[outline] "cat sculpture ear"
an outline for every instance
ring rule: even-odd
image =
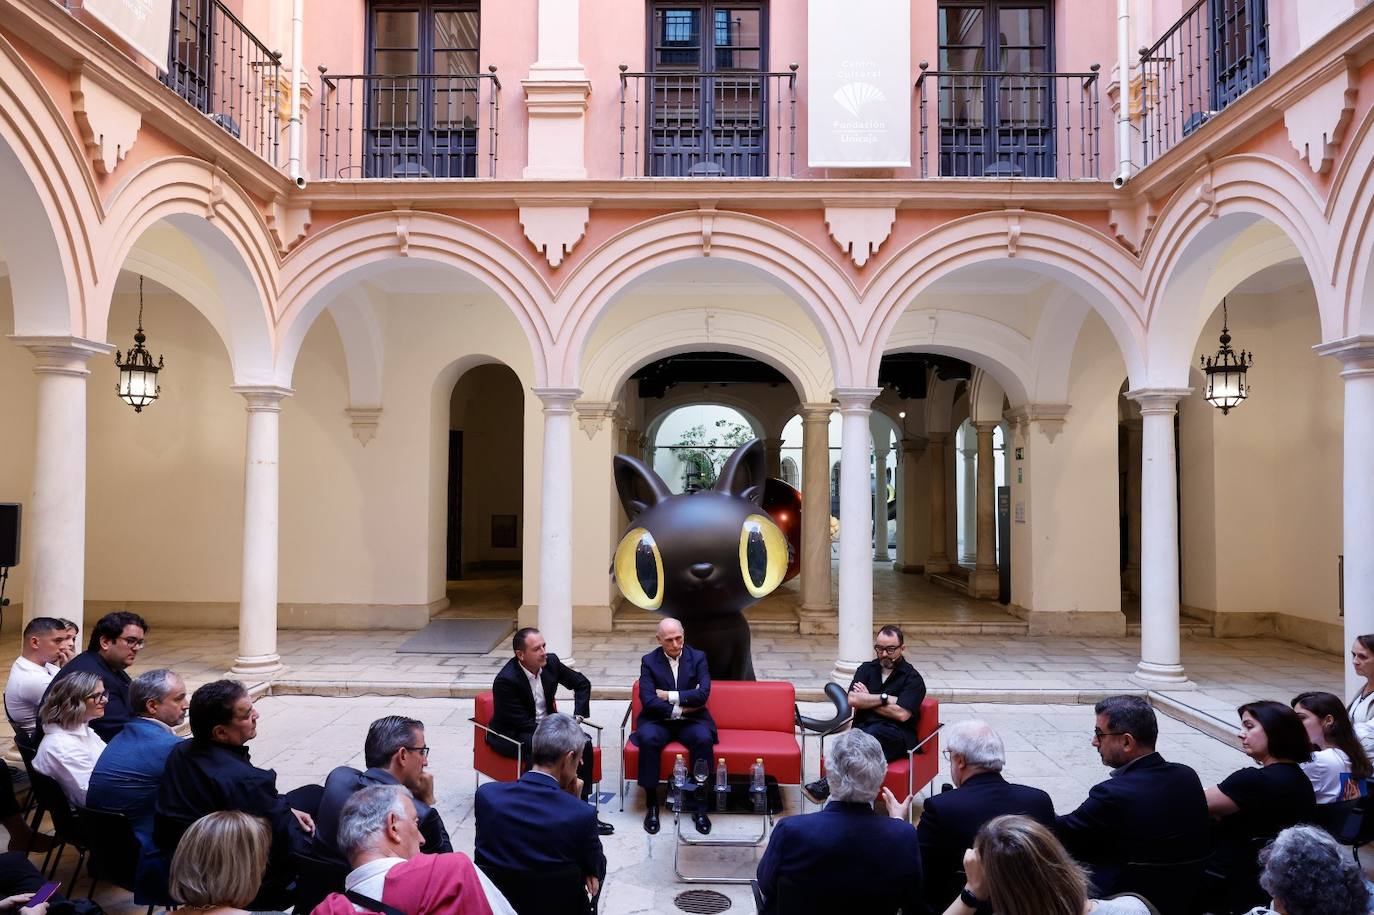
[[[754,439],[738,448],[727,460],[717,478],[712,490],[738,496],[757,503],[762,503],[766,478],[766,466],[765,447],[762,439]]]
[[[627,455],[616,455],[613,460],[614,478],[621,501],[628,517],[633,519],[649,508],[669,498],[673,494],[655,471],[638,459]]]

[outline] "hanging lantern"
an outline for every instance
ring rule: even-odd
[[[139,313],[137,330],[134,336],[135,345],[127,353],[127,357],[122,360],[119,351],[116,352],[116,365],[119,371],[119,378],[116,388],[118,396],[138,412],[158,398],[160,393],[157,374],[163,369],[163,360],[160,355],[155,365],[150,352],[144,346],[146,339],[142,325],[144,278],[139,276]]]
[[[1239,405],[1248,396],[1247,369],[1253,362],[1253,355],[1244,351],[1235,352],[1230,345],[1232,339],[1228,331],[1228,318],[1225,298],[1223,301],[1223,327],[1219,339],[1220,347],[1214,357],[1201,356],[1201,367],[1206,376],[1204,398],[1225,415],[1233,408]]]

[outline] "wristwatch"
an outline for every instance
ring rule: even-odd
[[[977,897],[965,886],[960,892],[959,897],[962,902],[971,909],[978,909],[983,902]]]
[[[889,704],[890,698],[888,694],[884,692],[880,694],[881,704],[886,707]]]

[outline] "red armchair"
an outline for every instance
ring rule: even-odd
[[[939,700],[929,697],[923,700],[917,725],[917,746],[907,753],[905,758],[890,762],[882,787],[886,787],[900,799],[913,795],[931,783],[939,772],[939,747],[938,732],[942,725],[938,719]],[[852,712],[845,722],[827,735],[821,736],[821,774],[825,774],[824,740],[826,736],[833,736],[852,722]]]
[[[474,716],[470,719],[474,725],[473,767],[475,785],[480,779],[481,774],[497,781],[506,782],[517,780],[527,767],[528,760],[524,760],[519,741],[491,729],[490,725],[494,704],[492,691],[477,694],[474,701]],[[593,748],[593,783],[598,789],[602,776],[601,725],[585,720],[581,723],[595,731],[595,744]],[[495,752],[484,739],[487,732],[512,745],[517,757],[513,759]],[[594,790],[594,795],[599,795],[599,790]],[[596,803],[599,808],[599,796]]]

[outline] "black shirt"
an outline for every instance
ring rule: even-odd
[[[859,726],[872,721],[881,721],[900,727],[905,734],[908,750],[917,744],[916,734],[921,705],[926,695],[926,686],[922,677],[906,659],[902,657],[893,667],[887,679],[883,680],[883,668],[878,660],[867,661],[858,668],[851,683],[851,690],[855,683],[863,683],[869,693],[877,697],[886,692],[894,703],[910,712],[911,716],[903,723],[882,715],[875,709],[855,710],[854,725]]]
[[[97,674],[104,684],[108,698],[104,714],[90,722],[90,726],[107,744],[122,730],[131,716],[129,693],[131,678],[124,670],[113,670],[95,650],[87,650],[76,655],[54,676],[43,696],[45,701],[54,684],[76,672],[89,672]]]
[[[1284,828],[1310,821],[1315,813],[1315,798],[1311,782],[1296,763],[1280,762],[1263,767],[1241,769],[1222,781],[1217,787],[1238,806],[1239,811],[1223,818],[1219,825],[1224,835],[1239,839],[1271,839]]]

